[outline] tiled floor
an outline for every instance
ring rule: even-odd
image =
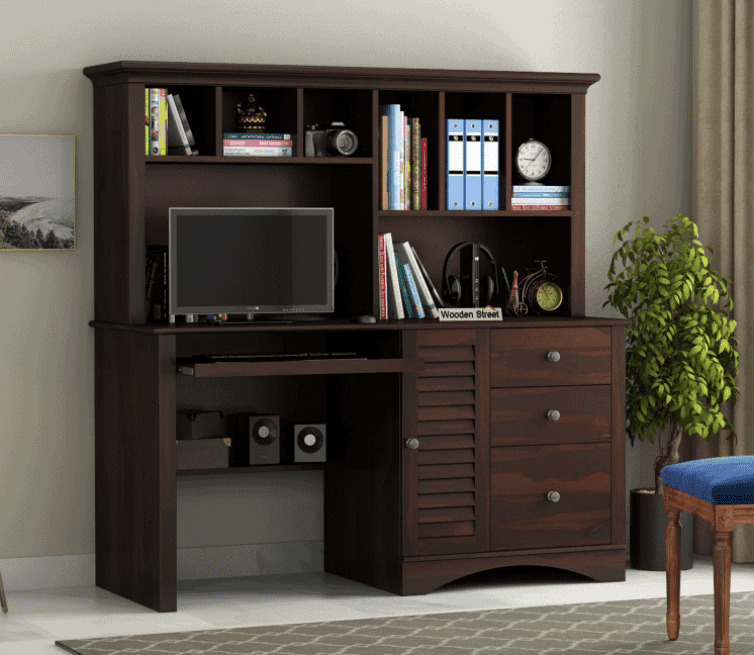
[[[95,587],[8,592],[9,614],[0,614],[0,655],[62,655],[65,651],[53,645],[56,639],[73,639],[109,635],[143,634],[161,632],[350,619],[377,616],[431,613],[504,607],[557,605],[606,600],[665,597],[665,572],[637,571],[627,567],[625,582],[596,583],[580,575],[545,568],[517,567],[480,573],[450,584],[425,596],[402,597],[384,592],[325,573],[311,573],[203,581],[179,582],[178,612],[160,614]],[[682,572],[681,595],[713,594],[711,558],[696,556],[693,569]],[[754,590],[754,565],[733,563],[731,591]]]

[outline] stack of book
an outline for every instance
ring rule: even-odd
[[[198,155],[199,153],[180,98],[178,94],[169,94],[165,88],[145,88],[145,155]]]
[[[381,120],[380,125],[381,186],[380,208],[384,210],[427,210],[427,139],[421,137],[421,126],[419,118],[408,118],[398,104],[380,105]]]
[[[511,208],[515,210],[565,210],[570,209],[570,186],[520,185],[514,185],[512,195],[511,204]]]
[[[420,259],[416,249],[412,247],[408,241],[393,242],[392,233],[388,232],[379,235],[378,253],[379,257],[379,277],[380,319],[429,318],[439,318],[438,307],[445,306]]]
[[[223,156],[253,156],[276,157],[292,157],[293,144],[292,135],[283,133],[234,133],[226,132],[223,136]]]

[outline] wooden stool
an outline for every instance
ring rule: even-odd
[[[661,473],[663,488],[663,508],[667,515],[665,548],[666,556],[667,607],[667,633],[671,641],[678,639],[680,624],[680,576],[681,538],[680,511],[684,511],[708,521],[714,534],[713,567],[715,634],[714,655],[729,655],[730,574],[731,570],[731,534],[735,524],[754,523],[754,456],[731,456],[697,460],[666,466]]]

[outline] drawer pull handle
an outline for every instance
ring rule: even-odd
[[[551,362],[558,362],[560,359],[560,353],[557,351],[551,351],[547,353],[547,359]]]
[[[405,444],[407,448],[412,449],[418,449],[420,444],[419,445],[419,440],[415,438],[411,438],[406,440]]]
[[[557,410],[549,410],[547,413],[547,418],[552,421],[557,421],[559,420],[561,415],[559,411]]]
[[[547,493],[547,500],[551,502],[556,503],[560,500],[560,494],[556,491],[551,491]]]

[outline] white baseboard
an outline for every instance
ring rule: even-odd
[[[324,545],[322,541],[299,542],[178,549],[177,564],[179,580],[188,580],[212,578],[267,575],[285,573],[324,571]],[[95,586],[95,554],[74,555],[0,559],[0,570],[5,590],[12,591],[88,586]]]
[[[67,587],[88,586],[95,586],[95,554],[89,554],[77,555],[53,556],[18,558],[0,560],[0,571],[6,591],[43,589]]]

